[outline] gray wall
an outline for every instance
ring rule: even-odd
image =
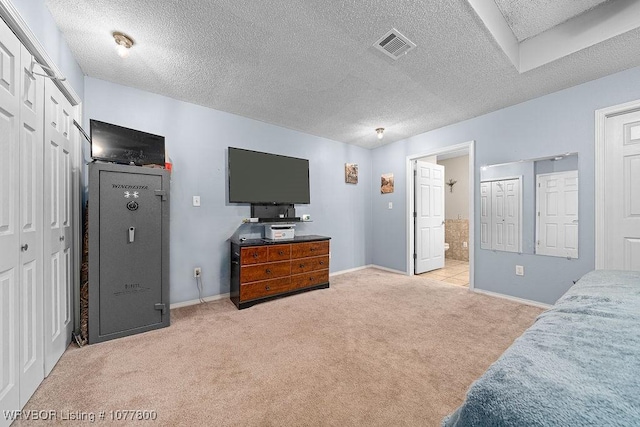
[[[53,61],[67,79],[80,98],[84,99],[84,75],[81,69],[78,65],[47,7],[44,0],[11,0],[11,2],[32,31]]]
[[[561,258],[480,250],[479,227],[479,211],[475,212],[475,287],[481,289],[551,304],[572,285],[572,280],[576,280],[595,267],[594,154],[594,110],[640,98],[640,67],[625,71],[456,124],[422,134],[373,150],[372,173],[376,177],[385,172],[393,172],[395,176],[395,193],[381,196],[378,191],[373,190],[373,263],[397,270],[406,271],[406,227],[408,216],[405,207],[407,185],[405,167],[407,156],[426,152],[471,140],[476,140],[475,177],[476,186],[474,193],[475,206],[479,205],[480,166],[548,156],[565,152],[577,152],[579,156],[580,200],[579,259],[569,260]],[[515,276],[515,264],[525,266],[525,277]],[[387,201],[394,201],[394,210],[387,210]]]
[[[318,234],[331,236],[331,271],[335,272],[370,264],[372,243],[371,238],[371,151],[253,120],[96,79],[87,77],[85,81],[85,127],[89,129],[89,119],[96,119],[165,136],[169,154],[173,161],[171,219],[171,303],[197,299],[198,295],[193,275],[193,267],[202,266],[205,296],[229,292],[229,238],[237,231],[242,219],[250,216],[249,204],[227,204],[227,147],[231,146],[310,159],[311,205],[296,205],[296,214],[310,214],[314,222],[297,225],[298,234]],[[359,183],[355,185],[344,183],[344,166],[346,162],[359,164]],[[192,195],[200,195],[202,207],[197,208],[192,206]],[[241,232],[256,232],[255,227],[244,225]]]

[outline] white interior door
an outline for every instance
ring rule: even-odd
[[[21,44],[17,38],[4,23],[0,20],[0,344],[0,409],[20,409],[19,372],[19,322],[20,294],[19,290],[20,274],[19,261],[20,255],[19,194],[19,151],[20,129],[19,117],[20,105],[20,66]],[[0,426],[8,425],[9,421],[0,415]]]
[[[71,189],[72,175],[71,134],[72,106],[50,79],[45,80],[45,123],[44,174],[46,184],[44,190],[44,223],[45,295],[45,374],[48,375],[70,342],[73,324],[72,319],[72,241],[72,204]]]
[[[415,259],[415,273],[418,274],[444,267],[444,166],[426,162],[416,161],[415,172],[415,246],[416,250]]]
[[[541,255],[560,256],[572,258],[578,258],[578,170],[571,171],[536,175],[537,187],[537,231],[536,253]]]
[[[605,126],[606,149],[605,158],[604,192],[606,196],[605,221],[605,239],[606,255],[603,267],[609,269],[633,270],[640,271],[640,112],[636,111],[607,118]]]
[[[42,225],[43,203],[43,117],[44,83],[42,78],[35,78],[30,74],[31,55],[23,45],[21,55],[20,77],[21,81],[20,112],[20,147],[19,151],[20,183],[19,187],[20,213],[19,219],[20,231],[20,266],[21,270],[20,281],[20,401],[22,406],[26,403],[44,378],[43,327],[43,229]]]

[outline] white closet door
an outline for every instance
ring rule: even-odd
[[[44,378],[43,327],[43,240],[42,220],[43,200],[43,118],[44,82],[42,78],[35,78],[30,74],[31,56],[26,48],[22,46],[20,76],[21,81],[20,112],[20,176],[20,218],[20,245],[22,249],[20,256],[21,279],[20,284],[20,397],[21,406],[25,404]]]
[[[72,198],[71,194],[72,168],[71,141],[72,109],[70,104],[51,80],[47,79],[45,83],[44,170],[45,183],[44,194],[44,216],[45,304],[44,308],[45,320],[45,375],[49,374],[69,343],[73,326],[72,317],[72,246]]]
[[[19,120],[20,102],[20,64],[21,44],[16,37],[2,21],[0,21],[0,341],[1,345],[0,356],[0,409],[4,410],[19,409],[20,394],[19,389],[19,311],[20,307],[19,278],[20,239],[19,210],[19,152],[20,126]],[[0,426],[8,425],[9,421],[0,415]]]
[[[536,254],[574,258],[578,258],[578,171],[568,171],[555,173],[537,175],[537,210],[538,220],[536,250]]]
[[[504,212],[504,234],[505,232],[504,238],[505,250],[511,252],[520,252],[520,179],[512,179],[504,181],[505,194],[504,199],[505,203]]]
[[[491,210],[492,214],[491,221],[491,248],[495,250],[506,250],[505,237],[505,190],[504,181],[495,181],[491,183]]]
[[[480,198],[481,205],[480,209],[481,221],[480,220],[481,228],[481,249],[491,249],[491,216],[492,218],[491,209],[492,202],[491,193],[491,182],[481,182]]]
[[[521,179],[515,178],[481,183],[481,226],[488,231],[481,230],[481,248],[489,249],[512,252],[521,252]]]
[[[640,271],[640,111],[635,111],[606,118],[606,144],[604,183],[605,199],[605,236],[603,244],[606,248],[606,255],[601,268]]]

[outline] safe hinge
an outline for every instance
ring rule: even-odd
[[[160,310],[162,315],[165,315],[166,313],[166,304],[162,303],[156,303],[154,306],[155,310]]]
[[[415,168],[413,171],[414,176],[417,176],[417,171]]]
[[[413,256],[414,260],[418,259],[417,258],[417,253],[414,253]]]
[[[416,218],[417,216],[417,212],[413,212],[413,217]]]
[[[155,190],[155,195],[157,196],[161,196],[161,197],[163,201],[167,200],[167,195],[166,190]]]

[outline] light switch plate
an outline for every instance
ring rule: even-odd
[[[390,202],[388,204],[388,209],[392,209],[393,208],[393,204],[394,203]]]
[[[520,265],[516,265],[516,275],[520,276],[524,276],[524,267]]]
[[[193,196],[193,205],[194,207],[198,207],[201,206],[200,197],[201,196]]]

